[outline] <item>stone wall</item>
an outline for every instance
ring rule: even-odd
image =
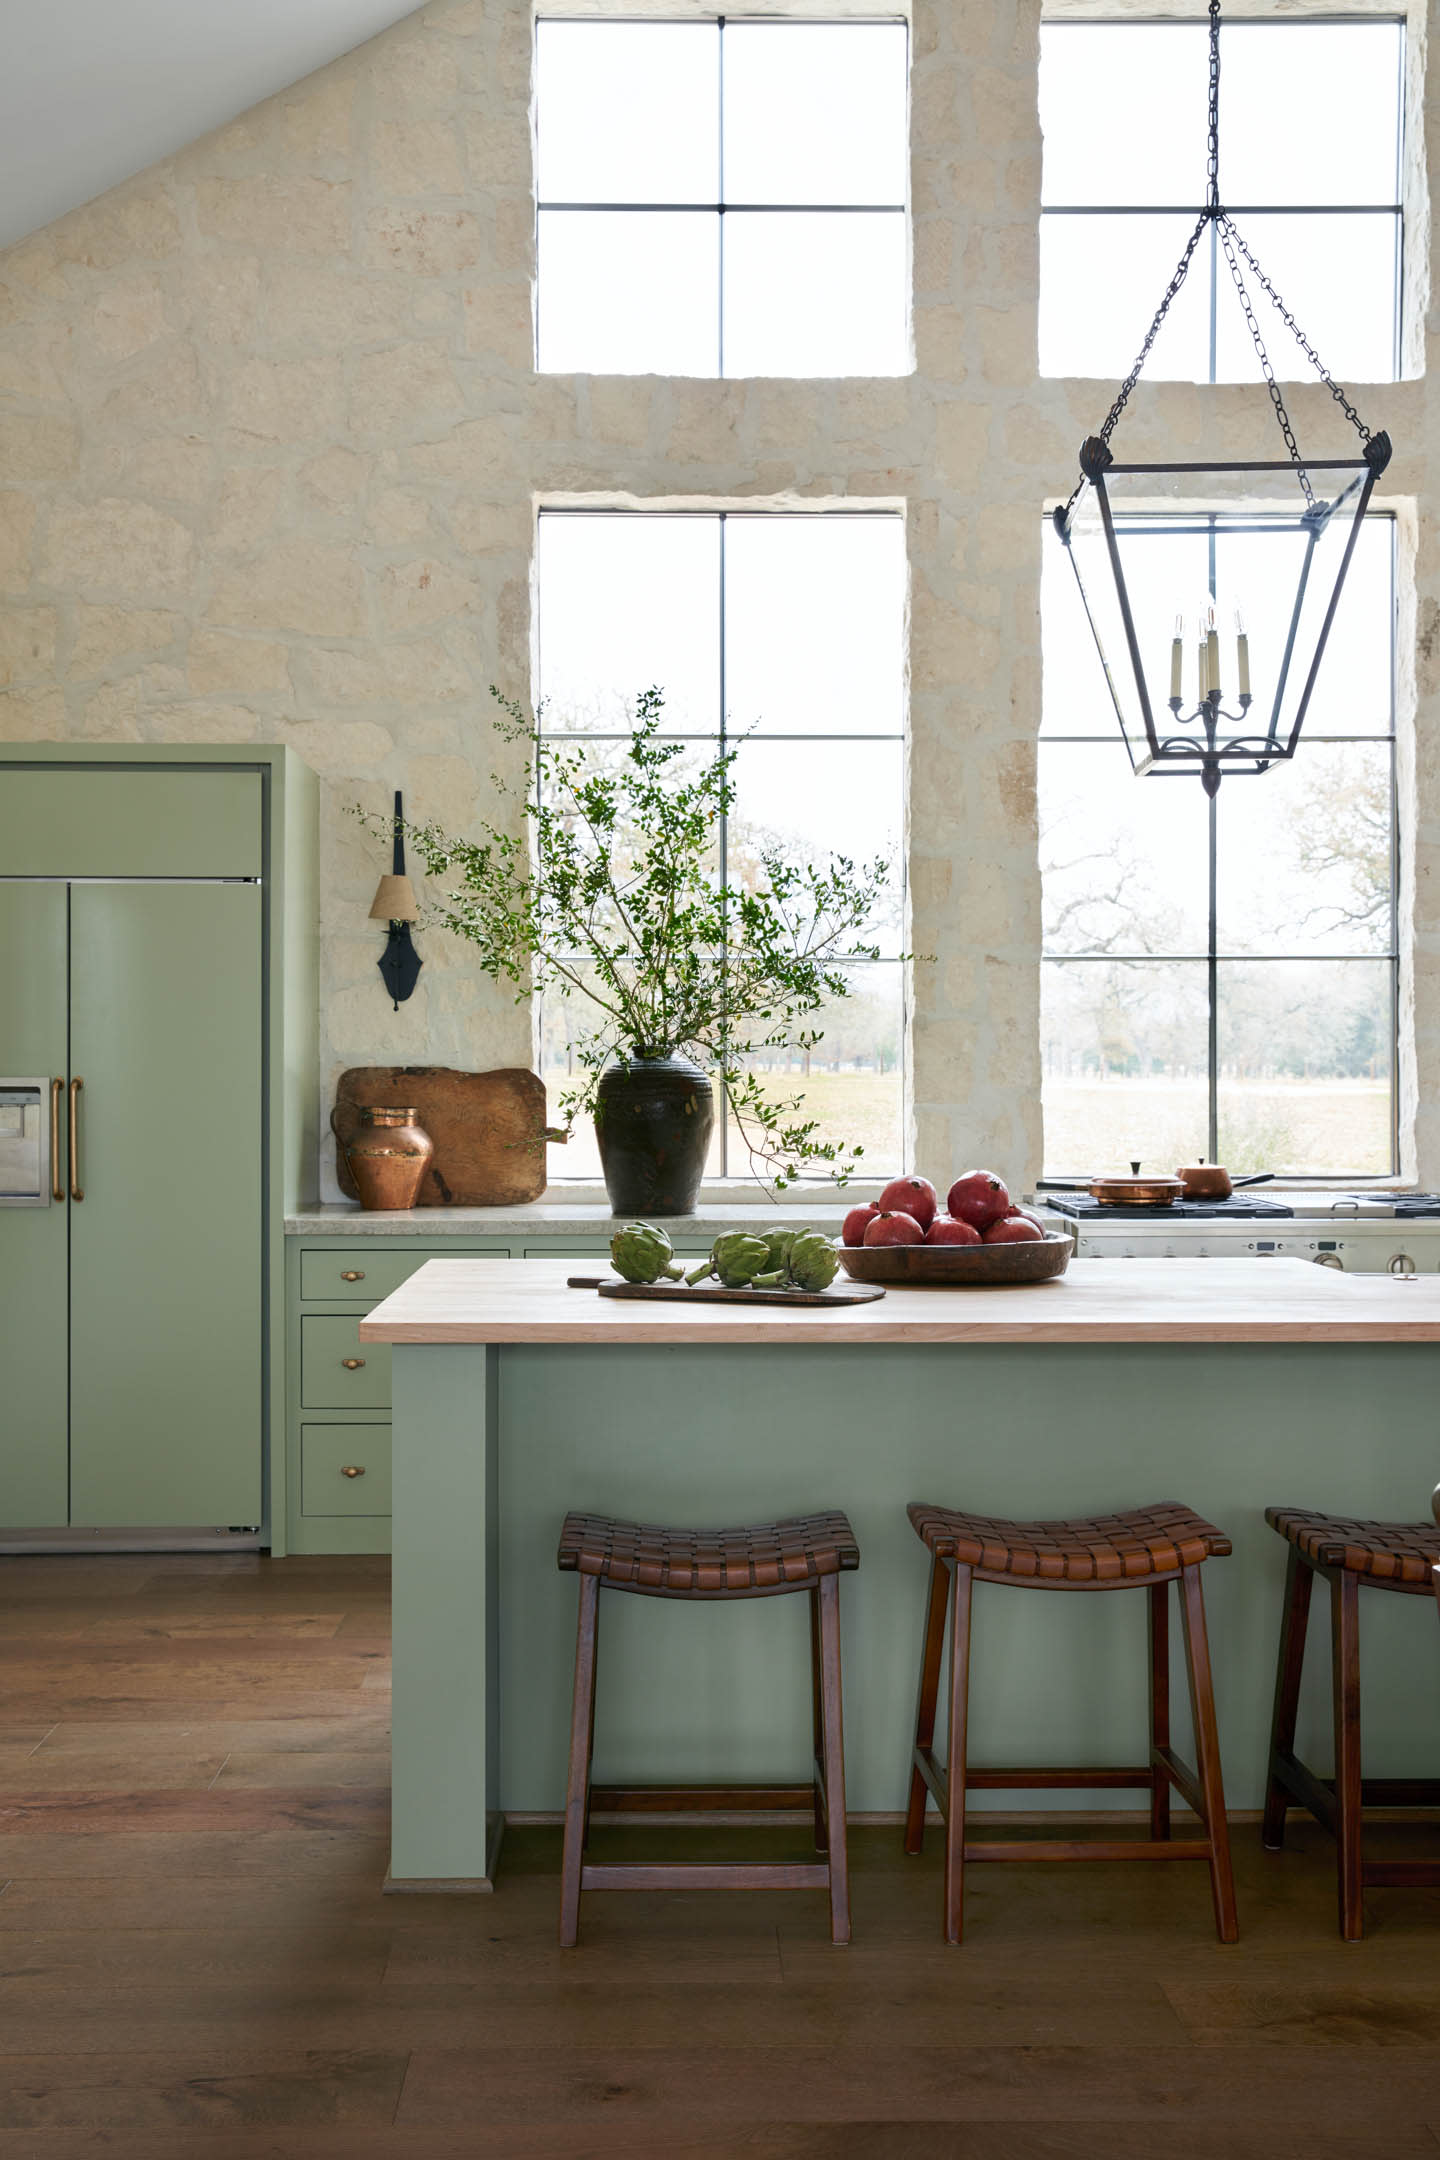
[[[529,1016],[434,935],[416,997],[393,1014],[376,981],[377,929],[365,920],[380,857],[342,812],[403,785],[409,811],[463,825],[497,769],[486,686],[528,683],[532,536],[537,502],[901,505],[911,571],[910,871],[916,968],[911,1073],[914,1154],[934,1173],[981,1158],[1026,1181],[1040,1164],[1034,747],[1041,693],[1037,595],[1042,506],[1070,486],[1078,443],[1102,418],[1113,386],[1037,378],[1036,0],[917,0],[913,12],[914,375],[903,379],[821,381],[539,377],[532,370],[531,12],[520,0],[440,0],[316,76],[0,256],[0,728],[7,740],[289,741],[324,779],[322,1092],[354,1061],[530,1062]],[[1440,747],[1433,722],[1440,667],[1440,557],[1431,507],[1439,438],[1424,377],[1356,394],[1399,447],[1386,487],[1414,529],[1415,577],[1402,670],[1421,724],[1406,754],[1408,1152],[1426,1182],[1440,1185]],[[1254,387],[1141,386],[1125,426],[1138,457],[1179,441],[1227,454],[1272,455],[1267,401]],[[1301,440],[1330,441],[1333,409],[1322,388],[1287,392]],[[1428,225],[1417,188],[1409,284],[1425,305]],[[1415,22],[1415,109],[1423,107],[1424,23]],[[1437,326],[1416,316],[1415,366]],[[1440,100],[1424,100],[1427,131],[1440,130]],[[673,0],[649,12],[704,13]]]

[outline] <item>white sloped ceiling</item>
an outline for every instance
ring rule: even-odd
[[[416,10],[416,0],[0,0],[0,248],[35,230],[316,70]]]

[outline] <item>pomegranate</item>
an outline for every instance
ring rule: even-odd
[[[983,1233],[989,1225],[1007,1215],[1011,1207],[1010,1196],[1004,1183],[995,1173],[983,1170],[973,1170],[965,1173],[951,1185],[947,1201],[948,1210],[951,1215],[970,1224]]]
[[[937,1216],[926,1231],[925,1242],[930,1245],[950,1245],[955,1246],[970,1245],[981,1241],[981,1234],[968,1223],[943,1214]]]
[[[935,1217],[938,1204],[936,1189],[928,1179],[917,1175],[892,1180],[881,1192],[878,1205],[881,1212],[902,1212],[908,1214],[926,1231]]]
[[[1016,1214],[1008,1214],[990,1225],[983,1234],[983,1242],[998,1244],[1017,1242],[1042,1241],[1045,1234],[1041,1227],[1029,1217]]]
[[[879,1212],[865,1231],[864,1243],[867,1247],[913,1245],[923,1243],[926,1235],[916,1220],[905,1212]]]
[[[882,1212],[876,1203],[864,1203],[852,1208],[845,1216],[842,1228],[842,1243],[848,1247],[859,1247],[865,1242],[865,1232],[870,1222]]]

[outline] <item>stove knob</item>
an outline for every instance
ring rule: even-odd
[[[1412,1277],[1416,1274],[1416,1265],[1412,1257],[1403,1252],[1397,1252],[1391,1256],[1387,1264],[1388,1272],[1393,1276],[1405,1278]]]
[[[1321,1253],[1316,1256],[1315,1264],[1329,1268],[1343,1271],[1343,1263],[1339,1255],[1332,1253]]]

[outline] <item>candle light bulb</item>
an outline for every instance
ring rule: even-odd
[[[1203,614],[1198,625],[1197,658],[1197,691],[1199,702],[1203,704],[1208,693],[1208,649],[1204,626]]]
[[[1182,695],[1182,657],[1183,617],[1177,614],[1172,642],[1170,689],[1170,698],[1172,702],[1180,700]]]
[[[1207,687],[1210,694],[1218,697],[1221,690],[1219,640],[1216,625],[1213,601],[1208,610],[1205,641],[1207,661]]]
[[[1243,698],[1250,697],[1250,680],[1248,638],[1241,612],[1237,606],[1235,613],[1235,624],[1237,640],[1237,665],[1239,694]]]

